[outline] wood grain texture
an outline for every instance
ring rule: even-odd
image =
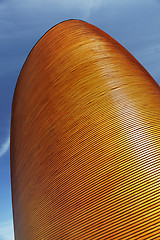
[[[160,239],[160,101],[160,89],[158,85],[149,74],[132,55],[117,42],[103,31],[94,26],[80,20],[69,20],[61,23],[52,28],[39,40],[30,53],[21,71],[14,94],[12,109],[11,130],[11,175],[15,236],[15,240],[35,240],[40,239],[53,240],[116,239],[140,239]]]

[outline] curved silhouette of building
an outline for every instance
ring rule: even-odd
[[[111,37],[101,30],[94,26],[85,22],[77,20],[71,20],[60,23],[48,31],[38,42],[29,54],[20,74],[16,87],[13,100],[11,126],[11,173],[15,240],[23,240],[52,239],[56,240],[109,239],[159,239],[160,193],[159,177],[160,171],[160,89],[158,85],[137,60],[123,47]]]

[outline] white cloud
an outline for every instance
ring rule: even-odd
[[[8,150],[10,146],[10,135],[5,142],[0,146],[0,157],[2,157]]]
[[[87,0],[89,1],[85,1],[85,5],[81,4],[82,1],[78,1],[80,5],[83,9],[84,11],[85,9],[84,14],[84,18],[88,19],[90,16],[92,12],[92,11],[97,10],[102,4],[103,6],[103,0],[98,0],[100,1],[94,0]]]
[[[4,222],[0,222],[0,240],[14,240],[14,235],[13,226],[13,222],[11,221],[8,221]]]

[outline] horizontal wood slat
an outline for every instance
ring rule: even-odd
[[[145,69],[129,52],[110,36],[93,25],[77,20],[69,20],[56,25],[45,34],[32,49],[21,71],[16,87],[13,99],[11,125],[11,172],[13,208],[15,235],[15,240],[31,240],[44,239],[53,240],[114,239],[118,240],[132,239],[139,240],[160,239],[160,89],[158,85]]]

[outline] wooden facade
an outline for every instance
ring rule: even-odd
[[[13,100],[11,126],[11,173],[13,208],[15,235],[15,240],[97,240],[160,239],[160,122],[160,90],[159,86],[144,68],[129,52],[110,36],[93,25],[77,20],[69,20],[56,25],[41,38],[31,51],[21,71],[16,87]]]

